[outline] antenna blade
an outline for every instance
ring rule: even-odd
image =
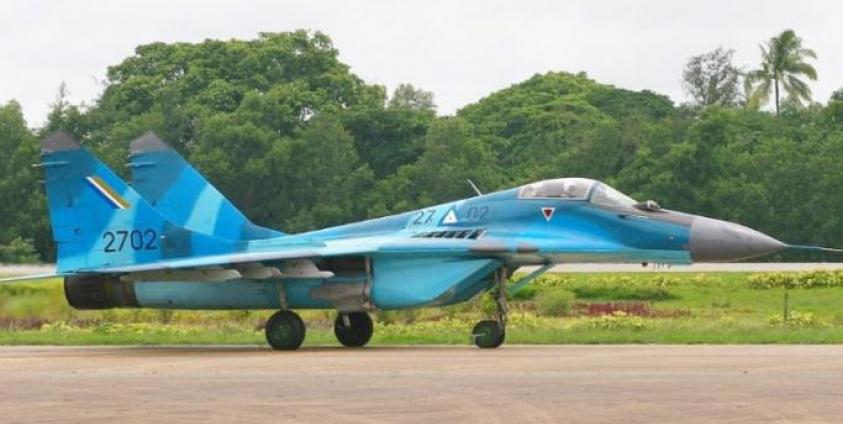
[[[483,194],[481,191],[471,179],[467,179],[468,184],[469,184],[478,196],[482,195]]]

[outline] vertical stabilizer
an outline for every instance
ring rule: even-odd
[[[60,273],[81,271],[107,267],[143,264],[165,259],[187,257],[194,255],[228,253],[236,249],[233,242],[185,230],[165,219],[138,194],[104,164],[64,132],[59,132],[41,141],[41,165],[45,172],[45,184],[54,239],[57,244],[57,268]]]
[[[255,225],[222,194],[168,144],[151,132],[148,132],[130,143],[130,166],[133,177],[133,187],[157,210],[165,217],[178,225],[190,230],[231,240],[249,240],[264,239],[283,236],[284,233]]]

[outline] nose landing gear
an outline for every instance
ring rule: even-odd
[[[508,309],[506,301],[506,291],[507,269],[504,266],[495,272],[495,283],[494,294],[497,307],[497,320],[484,320],[477,323],[472,331],[472,339],[476,346],[483,348],[496,348],[503,344],[505,340],[505,330],[508,313]]]
[[[484,320],[477,323],[472,330],[472,337],[475,344],[481,348],[495,348],[500,346],[505,340],[505,328],[499,321],[493,320]]]

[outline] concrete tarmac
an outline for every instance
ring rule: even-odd
[[[843,346],[507,346],[492,351],[468,347],[388,347],[351,350],[340,348],[309,348],[294,352],[276,352],[257,347],[0,347],[0,422],[344,422],[426,422],[541,423],[562,422],[615,423],[692,422],[840,422],[843,418]]]

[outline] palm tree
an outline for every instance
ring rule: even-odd
[[[793,30],[788,29],[782,32],[779,36],[771,38],[765,45],[760,45],[762,56],[761,68],[748,72],[745,79],[745,85],[748,98],[748,106],[757,107],[767,102],[773,90],[775,97],[776,116],[780,114],[780,104],[781,90],[786,92],[790,101],[801,105],[803,100],[810,101],[811,97],[811,91],[808,85],[801,77],[806,77],[814,82],[817,78],[816,70],[804,60],[808,58],[816,59],[816,54],[813,50],[802,47],[802,41]]]

